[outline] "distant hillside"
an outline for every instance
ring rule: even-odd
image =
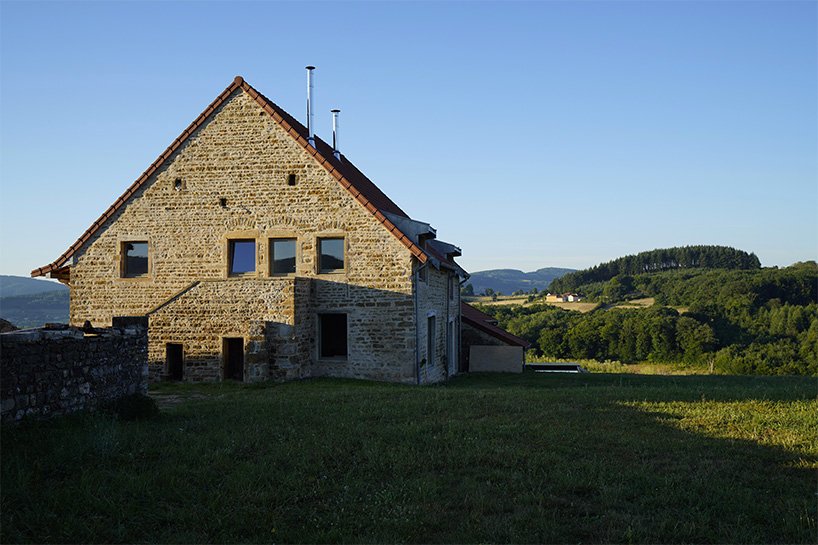
[[[67,323],[69,316],[69,290],[65,285],[44,280],[13,276],[0,276],[0,318],[5,319],[18,328],[38,327],[48,322]]]
[[[519,270],[509,269],[501,269],[473,272],[466,285],[471,284],[475,294],[481,294],[488,288],[503,294],[510,294],[520,290],[528,292],[535,288],[541,291],[547,288],[552,281],[575,270],[566,268],[547,267],[531,272],[526,273]]]
[[[55,323],[67,323],[69,318],[69,291],[51,291],[34,294],[0,298],[0,317],[10,322],[19,328],[39,327],[48,322]]]
[[[4,275],[0,275],[0,298],[11,297],[49,292],[68,292],[68,288],[64,285],[56,282],[46,280],[15,276]]]

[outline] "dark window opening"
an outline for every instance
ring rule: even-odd
[[[223,338],[223,351],[224,379],[231,380],[243,381],[244,375],[244,342],[243,338]]]
[[[344,271],[344,238],[323,238],[319,240],[319,273]]]
[[[296,175],[294,174],[289,174],[287,177],[287,185],[292,186],[296,185]]]
[[[296,239],[271,239],[270,244],[270,261],[271,265],[270,274],[287,274],[296,272]]]
[[[166,359],[168,378],[173,381],[179,381],[183,380],[184,370],[184,353],[182,344],[172,343],[167,343],[166,348]]]
[[[174,188],[178,191],[182,189],[183,187],[183,183],[181,179],[182,178],[176,178],[174,182]]]
[[[319,314],[319,354],[320,358],[325,358],[346,359],[348,351],[347,340],[347,314]]]
[[[129,278],[146,276],[148,273],[148,242],[127,242],[123,244],[124,261],[123,264],[123,276]]]
[[[254,272],[256,263],[255,248],[255,240],[231,240],[229,243],[229,275],[237,275]]]
[[[224,208],[227,206],[227,199],[225,198],[220,198],[219,201],[220,206]]]

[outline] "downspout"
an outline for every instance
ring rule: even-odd
[[[448,293],[452,278],[452,274],[447,275],[446,296],[446,310],[445,327],[446,335],[444,335],[446,345],[453,340],[448,338],[450,311],[450,303],[451,299]],[[449,377],[449,367],[450,363],[446,357],[447,361],[444,365],[444,375],[446,381]],[[449,350],[449,346],[444,346],[444,354],[448,354]],[[454,290],[454,286],[452,286],[452,290]]]
[[[416,340],[415,351],[415,360],[416,384],[420,385],[420,361],[419,357],[420,353],[420,349],[419,345],[420,341],[419,322],[418,292],[419,284],[419,273],[422,267],[427,265],[423,264],[417,267],[413,275],[413,287],[414,309],[415,333]]]
[[[458,328],[458,372],[459,374],[460,362],[464,360],[464,356],[462,353],[462,311],[461,313],[462,306],[461,289],[465,282],[470,278],[467,274],[459,283],[458,296],[458,302],[460,303],[458,306],[458,318],[457,322]]]

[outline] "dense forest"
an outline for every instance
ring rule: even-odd
[[[760,269],[760,262],[754,254],[728,247],[699,245],[653,250],[627,256],[586,269],[567,274],[552,282],[549,288],[553,293],[561,293],[579,291],[581,286],[595,282],[605,282],[619,275],[632,275],[671,270],[703,268],[704,269]]]
[[[546,357],[609,360],[627,362],[650,361],[703,365],[723,373],[792,374],[818,374],[818,266],[814,261],[783,268],[738,270],[701,268],[636,274],[619,274],[608,280],[577,285],[576,290],[601,304],[597,309],[586,314],[565,310],[534,301],[530,306],[492,306],[481,309],[497,318],[501,326],[531,342],[535,353]],[[629,299],[653,297],[656,303],[647,308],[624,308],[616,306]]]

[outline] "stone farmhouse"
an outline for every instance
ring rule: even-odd
[[[460,344],[461,320],[460,283],[469,275],[454,262],[461,249],[438,239],[430,224],[412,219],[345,157],[238,76],[128,189],[55,262],[32,271],[32,276],[51,276],[70,286],[70,321],[74,325],[110,326],[115,316],[148,316],[150,379],[201,381],[290,379],[321,376],[352,377],[408,383],[438,382],[465,370]]]

